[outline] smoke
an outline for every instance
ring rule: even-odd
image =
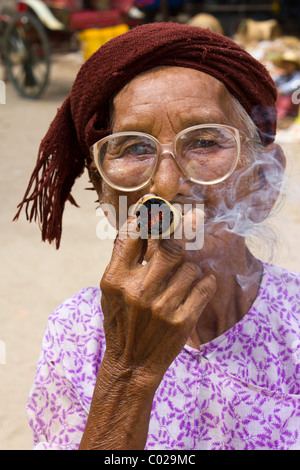
[[[280,231],[273,222],[287,199],[299,202],[299,191],[291,177],[285,170],[285,161],[280,150],[275,146],[269,151],[256,151],[252,153],[252,157],[246,159],[243,167],[239,168],[225,181],[205,190],[194,187],[193,198],[197,201],[205,202],[204,247],[205,245],[205,238],[212,233],[218,238],[222,238],[223,231],[246,239],[246,245],[252,254],[263,261],[276,264],[276,259],[285,255],[288,256],[288,245],[283,239]],[[249,276],[242,273],[236,275],[237,281],[243,290],[258,279],[256,274]],[[224,266],[226,255],[221,253],[219,259],[212,259],[210,265],[214,270],[227,269],[228,265]],[[218,202],[212,206],[209,201],[212,192],[216,193]]]

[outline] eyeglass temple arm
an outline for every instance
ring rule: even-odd
[[[251,138],[244,135],[240,135],[240,137],[241,141],[246,142],[256,142],[260,144],[262,144],[261,140],[256,138]]]

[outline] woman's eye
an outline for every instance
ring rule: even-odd
[[[126,153],[128,153],[138,155],[142,154],[147,153],[147,149],[148,150],[146,146],[139,144],[133,144],[135,145],[130,145],[130,146],[126,148]]]
[[[212,147],[217,144],[216,143],[216,142],[212,140],[199,139],[198,141],[194,142],[193,147],[195,148],[199,148],[203,149]]]
[[[154,144],[150,141],[150,142],[144,140],[130,139],[111,139],[108,145],[105,149],[106,158],[113,160],[134,158],[140,158],[138,159],[153,157],[156,155],[156,148]]]
[[[137,156],[153,154],[155,150],[147,145],[140,143],[136,143],[138,144],[133,144],[126,147],[123,152],[125,156],[126,155],[130,155]]]

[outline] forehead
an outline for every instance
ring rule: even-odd
[[[208,122],[230,124],[230,112],[232,108],[232,98],[224,84],[207,74],[193,69],[178,67],[158,67],[136,77],[123,88],[115,97],[113,102],[114,118],[114,125],[115,130],[130,129],[138,124],[143,123],[147,119],[162,119],[165,114],[174,121],[175,128],[181,122],[191,125]]]

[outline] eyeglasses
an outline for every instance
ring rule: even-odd
[[[219,183],[229,177],[235,169],[240,156],[241,146],[241,141],[254,141],[261,143],[257,139],[247,137],[237,129],[226,125],[216,124],[203,124],[190,127],[178,133],[171,143],[161,144],[154,136],[141,132],[121,132],[109,135],[94,144],[91,148],[96,166],[103,179],[113,188],[123,191],[134,191],[142,188],[148,184],[156,171],[160,156],[164,154],[170,154],[174,159],[185,177],[192,182],[203,185],[210,185]]]

